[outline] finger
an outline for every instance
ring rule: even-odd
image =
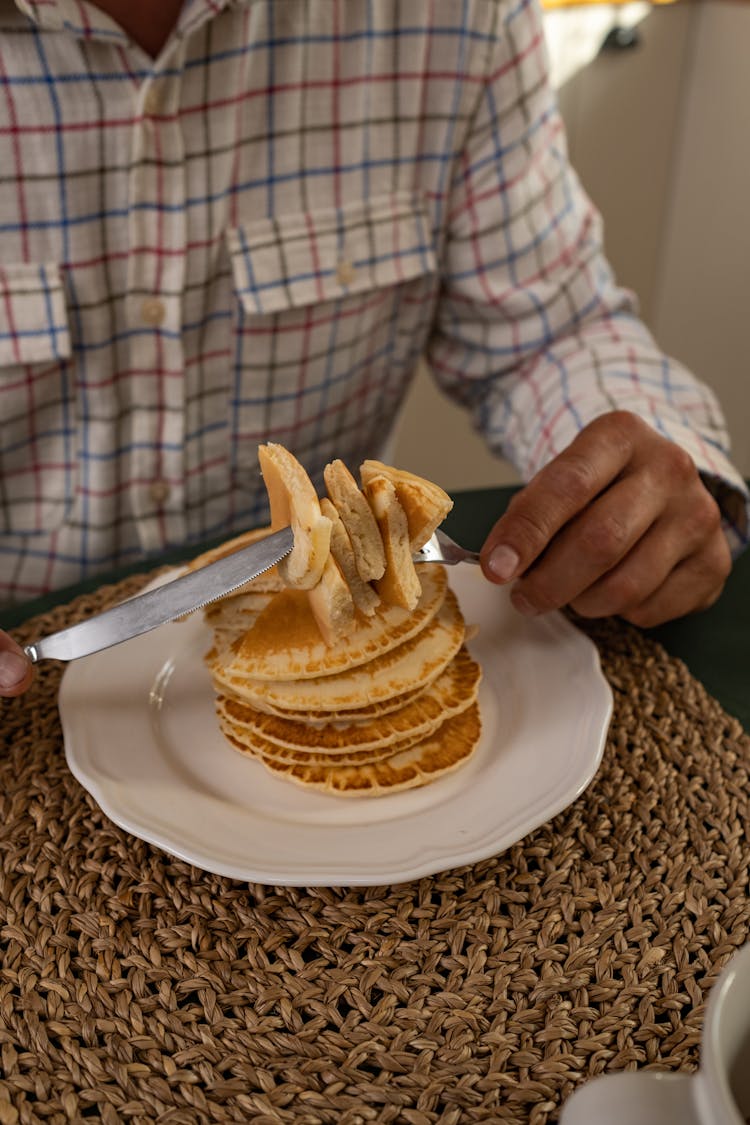
[[[0,696],[10,697],[19,695],[30,686],[33,676],[33,667],[19,646],[6,635],[1,635],[0,640]]]
[[[505,582],[524,572],[545,549],[560,529],[578,514],[620,474],[632,456],[633,443],[628,424],[622,424],[616,414],[592,423],[578,435],[567,449],[548,464],[511,501],[506,512],[490,532],[481,552],[483,571],[491,581]]]
[[[586,509],[557,534],[545,552],[514,585],[511,597],[517,608],[523,613],[538,613],[556,609],[571,603],[616,567],[631,551],[657,520],[663,508],[663,498],[644,473],[637,473],[618,480]]]
[[[632,550],[615,566],[571,601],[572,609],[589,619],[616,614],[623,616],[645,603],[667,583],[671,574],[689,558],[694,560],[685,577],[693,580],[696,606],[705,592],[711,593],[724,583],[732,564],[729,548],[721,528],[721,512],[713,499],[702,486],[696,494],[685,493],[686,504],[677,504],[651,526]],[[681,613],[689,613],[689,607],[681,600]]]
[[[731,568],[731,555],[724,539],[723,548],[721,543],[714,544],[708,549],[689,556],[673,569],[664,582],[648,598],[622,615],[626,620],[642,628],[651,628],[680,617],[710,608],[719,599]]]
[[[664,520],[654,524],[628,555],[609,571],[571,600],[570,605],[580,616],[592,618],[626,614],[629,610],[641,604],[666,582],[669,575],[684,558],[686,553],[677,529]]]

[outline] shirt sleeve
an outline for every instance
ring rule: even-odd
[[[462,154],[455,168],[448,202],[447,235],[442,258],[441,294],[427,358],[439,386],[466,407],[491,448],[511,461],[525,480],[561,451],[593,418],[617,408],[632,411],[687,450],[723,509],[725,528],[734,554],[747,544],[749,506],[744,481],[730,461],[728,431],[715,395],[678,362],[664,355],[639,317],[635,295],[617,284],[603,251],[601,218],[569,164],[564,129],[550,81],[541,14],[535,0],[504,0],[496,6],[496,24],[486,77]]]

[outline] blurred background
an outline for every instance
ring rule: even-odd
[[[606,249],[619,281],[639,294],[642,317],[666,352],[680,359],[716,391],[729,423],[735,463],[746,478],[750,476],[750,374],[748,370],[748,324],[750,317],[750,144],[747,133],[750,104],[750,4],[744,0],[677,0],[673,3],[570,4],[563,0],[545,0],[545,25],[553,76],[567,130],[572,162],[604,218]],[[488,453],[463,412],[440,394],[423,368],[410,391],[391,461],[438,481],[448,490],[516,482],[514,469]]]

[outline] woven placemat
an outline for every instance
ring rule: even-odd
[[[674,1070],[696,1068],[706,994],[730,956],[748,937],[749,738],[677,661],[645,636],[617,622],[589,626],[616,700],[604,761],[588,791],[569,808],[499,857],[403,885],[353,889],[275,888],[216,877],[168,856],[112,825],[66,769],[56,703],[60,668],[44,665],[28,697],[2,704],[0,806],[2,851],[0,1011],[0,1123],[103,1121],[184,1123],[233,1122],[351,1125],[368,1122],[444,1125],[479,1122],[539,1125],[556,1120],[562,1102],[582,1080],[605,1071],[652,1064]],[[62,627],[136,592],[151,575],[128,579],[33,620],[15,634],[22,640]]]

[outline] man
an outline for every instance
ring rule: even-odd
[[[232,534],[265,518],[265,492],[257,470],[257,443],[275,439],[294,451],[319,485],[324,464],[337,456],[352,465],[381,451],[419,356],[425,353],[440,385],[469,409],[491,446],[511,459],[529,482],[491,532],[481,555],[488,580],[513,584],[513,603],[525,614],[570,605],[586,616],[618,614],[644,627],[708,606],[715,600],[746,537],[747,507],[741,479],[728,460],[725,428],[712,394],[656,347],[603,259],[599,219],[567,163],[562,127],[548,80],[541,18],[533,0],[410,0],[402,5],[371,0],[174,0],[156,5],[144,0],[0,0],[0,177],[0,578],[0,601],[29,597],[168,546]],[[0,691],[10,695],[28,685],[29,667],[4,636],[0,641]]]

